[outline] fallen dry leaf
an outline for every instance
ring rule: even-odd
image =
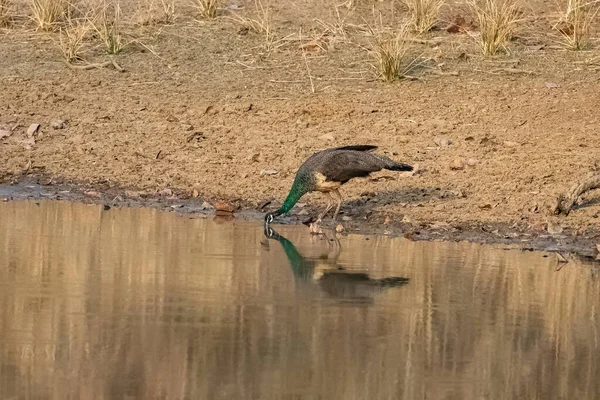
[[[336,232],[340,233],[344,231],[345,229],[342,224],[338,224],[336,227]]]
[[[278,171],[273,169],[270,169],[266,170],[262,170],[260,171],[260,175],[273,175],[278,173]]]
[[[308,42],[300,45],[298,49],[305,51],[318,51],[322,48],[320,44],[317,40],[312,40]]]
[[[596,245],[597,250],[600,254],[600,243],[599,243],[597,244]]]
[[[40,124],[34,124],[36,123],[32,124],[31,124],[27,130],[27,136],[31,138],[32,137],[36,134],[40,127]]]
[[[199,195],[199,191],[196,189],[194,189],[192,193],[192,197],[197,198]]]
[[[12,135],[12,131],[11,131],[0,129],[0,139],[8,137]]]

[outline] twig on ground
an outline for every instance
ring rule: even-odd
[[[76,70],[84,70],[99,69],[109,67],[114,67],[117,71],[121,72],[125,72],[125,69],[120,66],[115,60],[111,60],[100,63],[92,63],[83,65],[79,65],[73,64],[65,60],[64,59],[64,63],[70,68]]]
[[[567,192],[558,196],[554,205],[551,210],[553,214],[558,215],[563,214],[568,215],[580,196],[585,192],[596,189],[600,189],[600,173],[596,172],[591,172],[588,176],[578,183],[574,184]]]

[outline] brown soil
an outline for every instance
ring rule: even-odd
[[[334,22],[333,2],[272,2],[276,41],[271,52],[265,52],[263,38],[225,17],[206,22],[194,21],[191,7],[176,2],[176,21],[171,25],[151,24],[134,29],[141,44],[132,45],[116,58],[126,73],[110,69],[74,70],[66,67],[54,43],[58,35],[37,33],[18,20],[3,32],[0,47],[2,94],[0,98],[0,126],[13,130],[11,136],[0,139],[0,177],[8,182],[26,174],[42,174],[58,182],[84,182],[87,187],[119,187],[153,194],[168,188],[186,198],[196,191],[202,199],[227,198],[255,208],[269,200],[282,201],[290,187],[297,167],[313,152],[328,147],[352,144],[377,144],[381,153],[418,167],[415,175],[381,172],[368,179],[357,179],[344,186],[344,212],[356,221],[423,227],[505,226],[520,231],[545,233],[547,223],[562,225],[572,235],[591,235],[600,228],[600,204],[594,191],[584,196],[590,199],[566,217],[558,218],[549,214],[548,206],[577,179],[584,177],[600,158],[597,135],[600,129],[599,51],[567,52],[555,44],[551,27],[556,16],[545,2],[534,2],[510,48],[512,54],[483,59],[472,37],[438,30],[425,35],[426,43],[415,42],[410,54],[420,55],[422,66],[410,74],[419,79],[384,83],[374,75],[371,56],[366,50],[372,41],[358,25],[372,17],[372,4],[362,0],[354,12],[348,13],[346,35],[329,33],[303,55],[298,46],[325,33],[321,21]],[[443,20],[466,14],[464,6],[453,4],[444,11]],[[315,194],[304,197],[311,212],[324,205],[324,197]],[[106,61],[99,48],[91,48],[85,55],[90,62]],[[236,1],[242,15],[251,15],[253,1]],[[34,123],[42,124],[33,142],[27,136],[27,128]],[[374,2],[389,20],[392,2]],[[52,120],[64,119],[65,129],[52,129]],[[439,137],[452,141],[449,146],[439,147]],[[450,165],[464,162],[464,169],[452,170]],[[277,170],[276,174],[260,174],[265,170]]]

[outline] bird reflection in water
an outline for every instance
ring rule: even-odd
[[[371,278],[366,272],[345,269],[337,263],[341,250],[341,245],[337,237],[327,240],[330,247],[333,251],[321,257],[304,257],[290,240],[276,232],[270,225],[264,225],[264,234],[267,239],[276,240],[281,244],[290,264],[293,274],[297,281],[316,285],[322,291],[331,297],[353,301],[369,301],[375,295],[388,289],[405,285],[409,282],[409,278],[401,277],[389,277],[378,279]],[[267,240],[263,245],[268,246]]]

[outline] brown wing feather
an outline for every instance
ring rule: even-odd
[[[384,167],[384,163],[377,157],[369,153],[345,150],[330,153],[324,158],[317,168],[329,181],[338,181],[343,183],[355,177],[363,177],[368,175],[372,172],[380,171]]]

